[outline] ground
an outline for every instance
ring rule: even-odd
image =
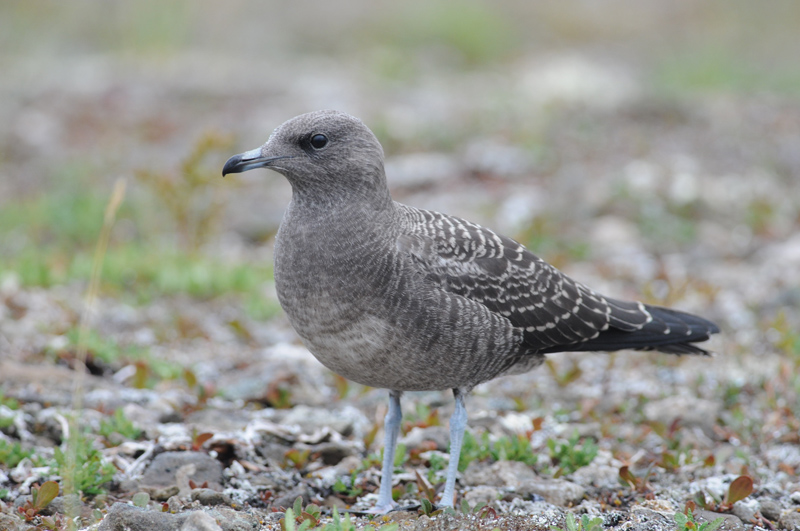
[[[354,0],[303,11],[246,2],[145,2],[64,8],[36,2],[7,3],[2,9],[0,180],[0,528],[7,529],[277,529],[289,510],[321,527],[349,509],[357,527],[395,524],[402,529],[568,529],[567,514],[608,529],[691,529],[674,518],[690,509],[700,522],[724,517],[723,529],[800,529],[800,80],[796,74],[798,6],[786,2],[766,11],[745,3],[612,4],[559,7],[516,2],[408,3],[385,10]],[[468,400],[470,438],[462,456],[456,514],[437,513],[423,503],[440,493],[447,456],[447,419],[453,408],[451,393],[411,393],[404,398],[403,452],[396,462],[396,496],[413,509],[371,519],[358,512],[375,504],[387,393],[348,382],[326,370],[304,348],[280,311],[271,277],[272,240],[291,192],[282,176],[264,171],[220,178],[226,157],[263,144],[273,128],[298,113],[334,107],[361,117],[384,144],[389,183],[397,201],[468,218],[517,239],[568,274],[605,294],[675,307],[713,319],[723,331],[707,344],[714,357],[680,357],[641,352],[557,354],[536,371],[480,385]]]

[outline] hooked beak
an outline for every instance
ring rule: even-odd
[[[228,174],[233,173],[241,173],[256,168],[268,167],[275,161],[294,157],[290,156],[280,156],[266,157],[262,156],[262,149],[261,147],[233,156],[224,165],[222,172],[223,177]]]

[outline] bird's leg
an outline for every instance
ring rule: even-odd
[[[464,395],[466,394],[464,390],[456,388],[453,391],[455,399],[455,409],[453,414],[450,419],[450,455],[444,492],[442,496],[440,505],[446,507],[453,507],[454,503],[454,490],[460,455],[463,439],[467,421],[467,412],[464,403]]]
[[[370,512],[381,514],[389,511],[397,505],[392,498],[392,476],[394,465],[395,449],[402,417],[400,400],[402,393],[398,391],[390,391],[390,395],[389,408],[385,418],[384,428],[385,432],[384,451],[381,482],[378,504]]]

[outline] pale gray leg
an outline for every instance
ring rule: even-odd
[[[467,422],[467,413],[464,403],[464,396],[466,393],[460,389],[453,389],[455,400],[455,410],[450,419],[450,459],[448,467],[444,492],[441,500],[440,505],[446,507],[453,507],[454,503],[454,492],[455,484],[463,438]]]
[[[381,481],[378,504],[369,512],[384,513],[389,511],[397,505],[392,498],[392,476],[396,445],[402,417],[400,400],[402,393],[398,391],[390,391],[390,397],[389,408],[385,418],[384,428],[385,432],[384,455],[383,460]]]

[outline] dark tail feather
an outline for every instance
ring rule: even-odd
[[[720,332],[716,323],[695,315],[657,306],[644,306],[653,319],[637,330],[627,331],[612,327],[602,332],[596,337],[588,341],[567,346],[554,347],[542,352],[591,351],[612,351],[625,349],[644,350],[653,350],[671,354],[709,355],[708,351],[693,344],[708,340],[711,335]]]

